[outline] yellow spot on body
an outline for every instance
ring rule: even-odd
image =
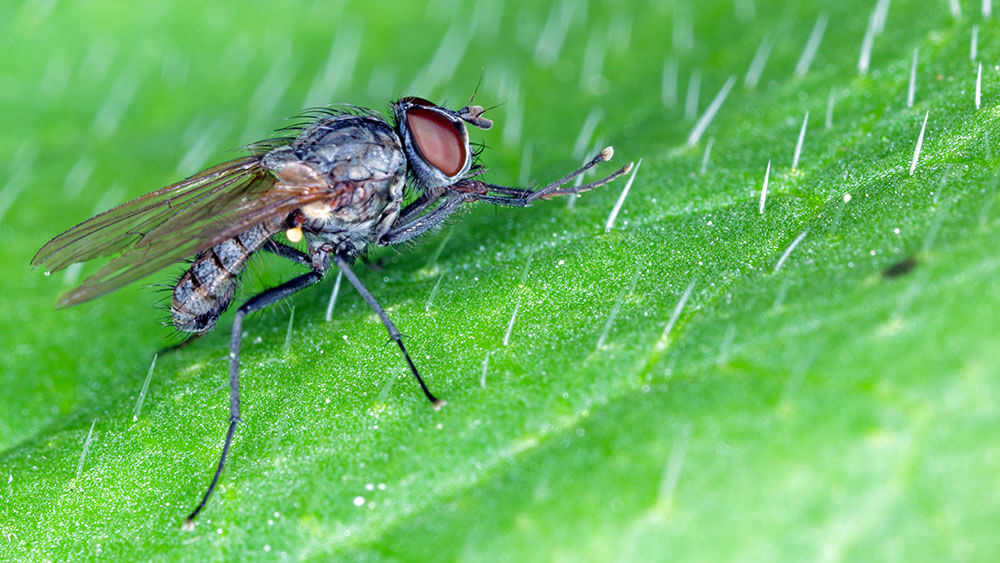
[[[301,241],[303,237],[303,232],[300,226],[295,228],[287,229],[285,233],[287,239],[293,243],[297,243]]]

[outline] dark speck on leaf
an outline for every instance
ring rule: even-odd
[[[917,260],[914,256],[910,256],[893,264],[887,268],[883,273],[883,278],[895,278],[910,273],[918,264]]]

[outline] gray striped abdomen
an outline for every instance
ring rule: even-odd
[[[218,318],[228,307],[236,289],[238,276],[253,253],[260,249],[278,229],[271,225],[262,224],[199,253],[187,271],[183,274],[173,290],[171,312],[174,326],[182,332],[203,333],[213,328]]]

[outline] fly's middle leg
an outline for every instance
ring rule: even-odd
[[[332,259],[343,273],[345,277],[379,317],[389,334],[391,339],[397,344],[412,374],[419,384],[425,396],[437,410],[447,402],[434,396],[423,380],[402,341],[402,335],[382,307],[351,269],[349,263],[342,256],[334,255]]]

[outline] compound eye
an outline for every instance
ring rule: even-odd
[[[406,112],[406,123],[421,155],[428,163],[449,177],[457,175],[464,168],[468,155],[464,132],[464,124],[457,123],[441,112],[423,107],[415,107]]]

